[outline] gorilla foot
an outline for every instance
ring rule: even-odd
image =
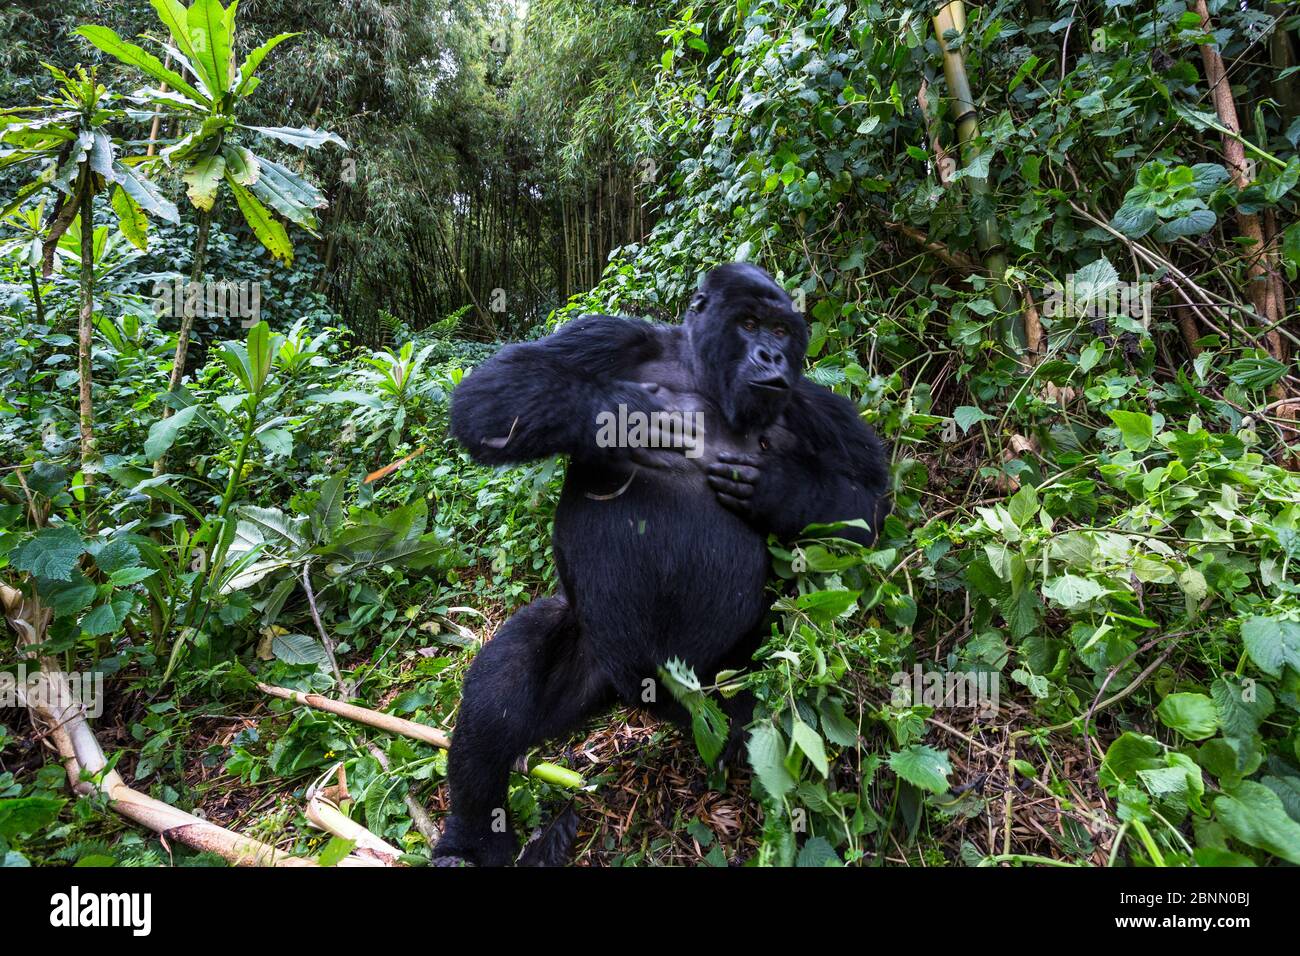
[[[442,836],[432,850],[432,864],[438,866],[453,866],[461,863],[486,867],[503,867],[513,864],[517,851],[517,845],[512,833],[478,829],[467,826],[462,819],[452,814],[445,824]]]

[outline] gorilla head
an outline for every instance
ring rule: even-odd
[[[685,320],[698,383],[718,405],[732,427],[742,432],[772,424],[784,409],[800,373],[808,341],[808,331],[802,315],[795,311],[790,296],[762,269],[749,263],[730,263],[710,271],[689,306]]]

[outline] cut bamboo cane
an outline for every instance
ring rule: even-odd
[[[329,790],[337,790],[343,799],[347,799],[347,793],[343,765],[338,762],[308,789],[305,815],[312,825],[339,838],[351,841],[354,845],[354,853],[373,856],[385,866],[399,865],[398,859],[401,855],[401,851],[343,813],[330,794]],[[336,774],[339,781],[337,787],[328,788],[323,785],[324,780]]]
[[[311,707],[379,729],[425,742],[442,749],[450,749],[451,738],[443,731],[396,716],[335,700],[316,694],[312,694],[258,682],[257,687],[268,695]],[[584,778],[575,771],[558,765],[542,762],[526,769],[529,774],[548,783],[572,789],[582,789],[586,784]]]
[[[331,699],[317,694],[311,694],[258,682],[257,687],[268,695],[311,707],[370,726],[421,741],[442,749],[450,748],[450,738],[443,731],[399,717]]]

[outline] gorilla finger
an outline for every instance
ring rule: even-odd
[[[761,462],[761,458],[756,455],[741,453],[734,453],[724,452],[717,456],[718,462],[723,463],[758,467]]]
[[[710,464],[707,472],[711,475],[752,484],[758,482],[762,472],[757,468],[751,466],[719,463]]]
[[[735,482],[715,476],[709,476],[708,481],[709,485],[716,491],[739,499],[751,497],[754,490],[752,485]]]

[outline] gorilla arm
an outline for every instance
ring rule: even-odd
[[[835,535],[870,546],[889,510],[887,461],[879,438],[859,417],[851,402],[801,377],[783,417],[793,440],[787,448],[778,443],[753,455],[723,454],[709,468],[709,481],[721,503],[743,517],[761,531],[774,534],[782,541],[792,540],[810,524],[861,519],[871,528],[842,527]]]
[[[647,412],[658,408],[648,391],[622,379],[638,365],[658,355],[662,347],[655,327],[641,321],[601,316],[587,316],[571,322],[542,340],[508,345],[466,377],[452,393],[451,431],[477,461],[487,464],[511,464],[562,454],[589,456],[598,454],[596,416],[603,411],[617,412],[619,403]]]

